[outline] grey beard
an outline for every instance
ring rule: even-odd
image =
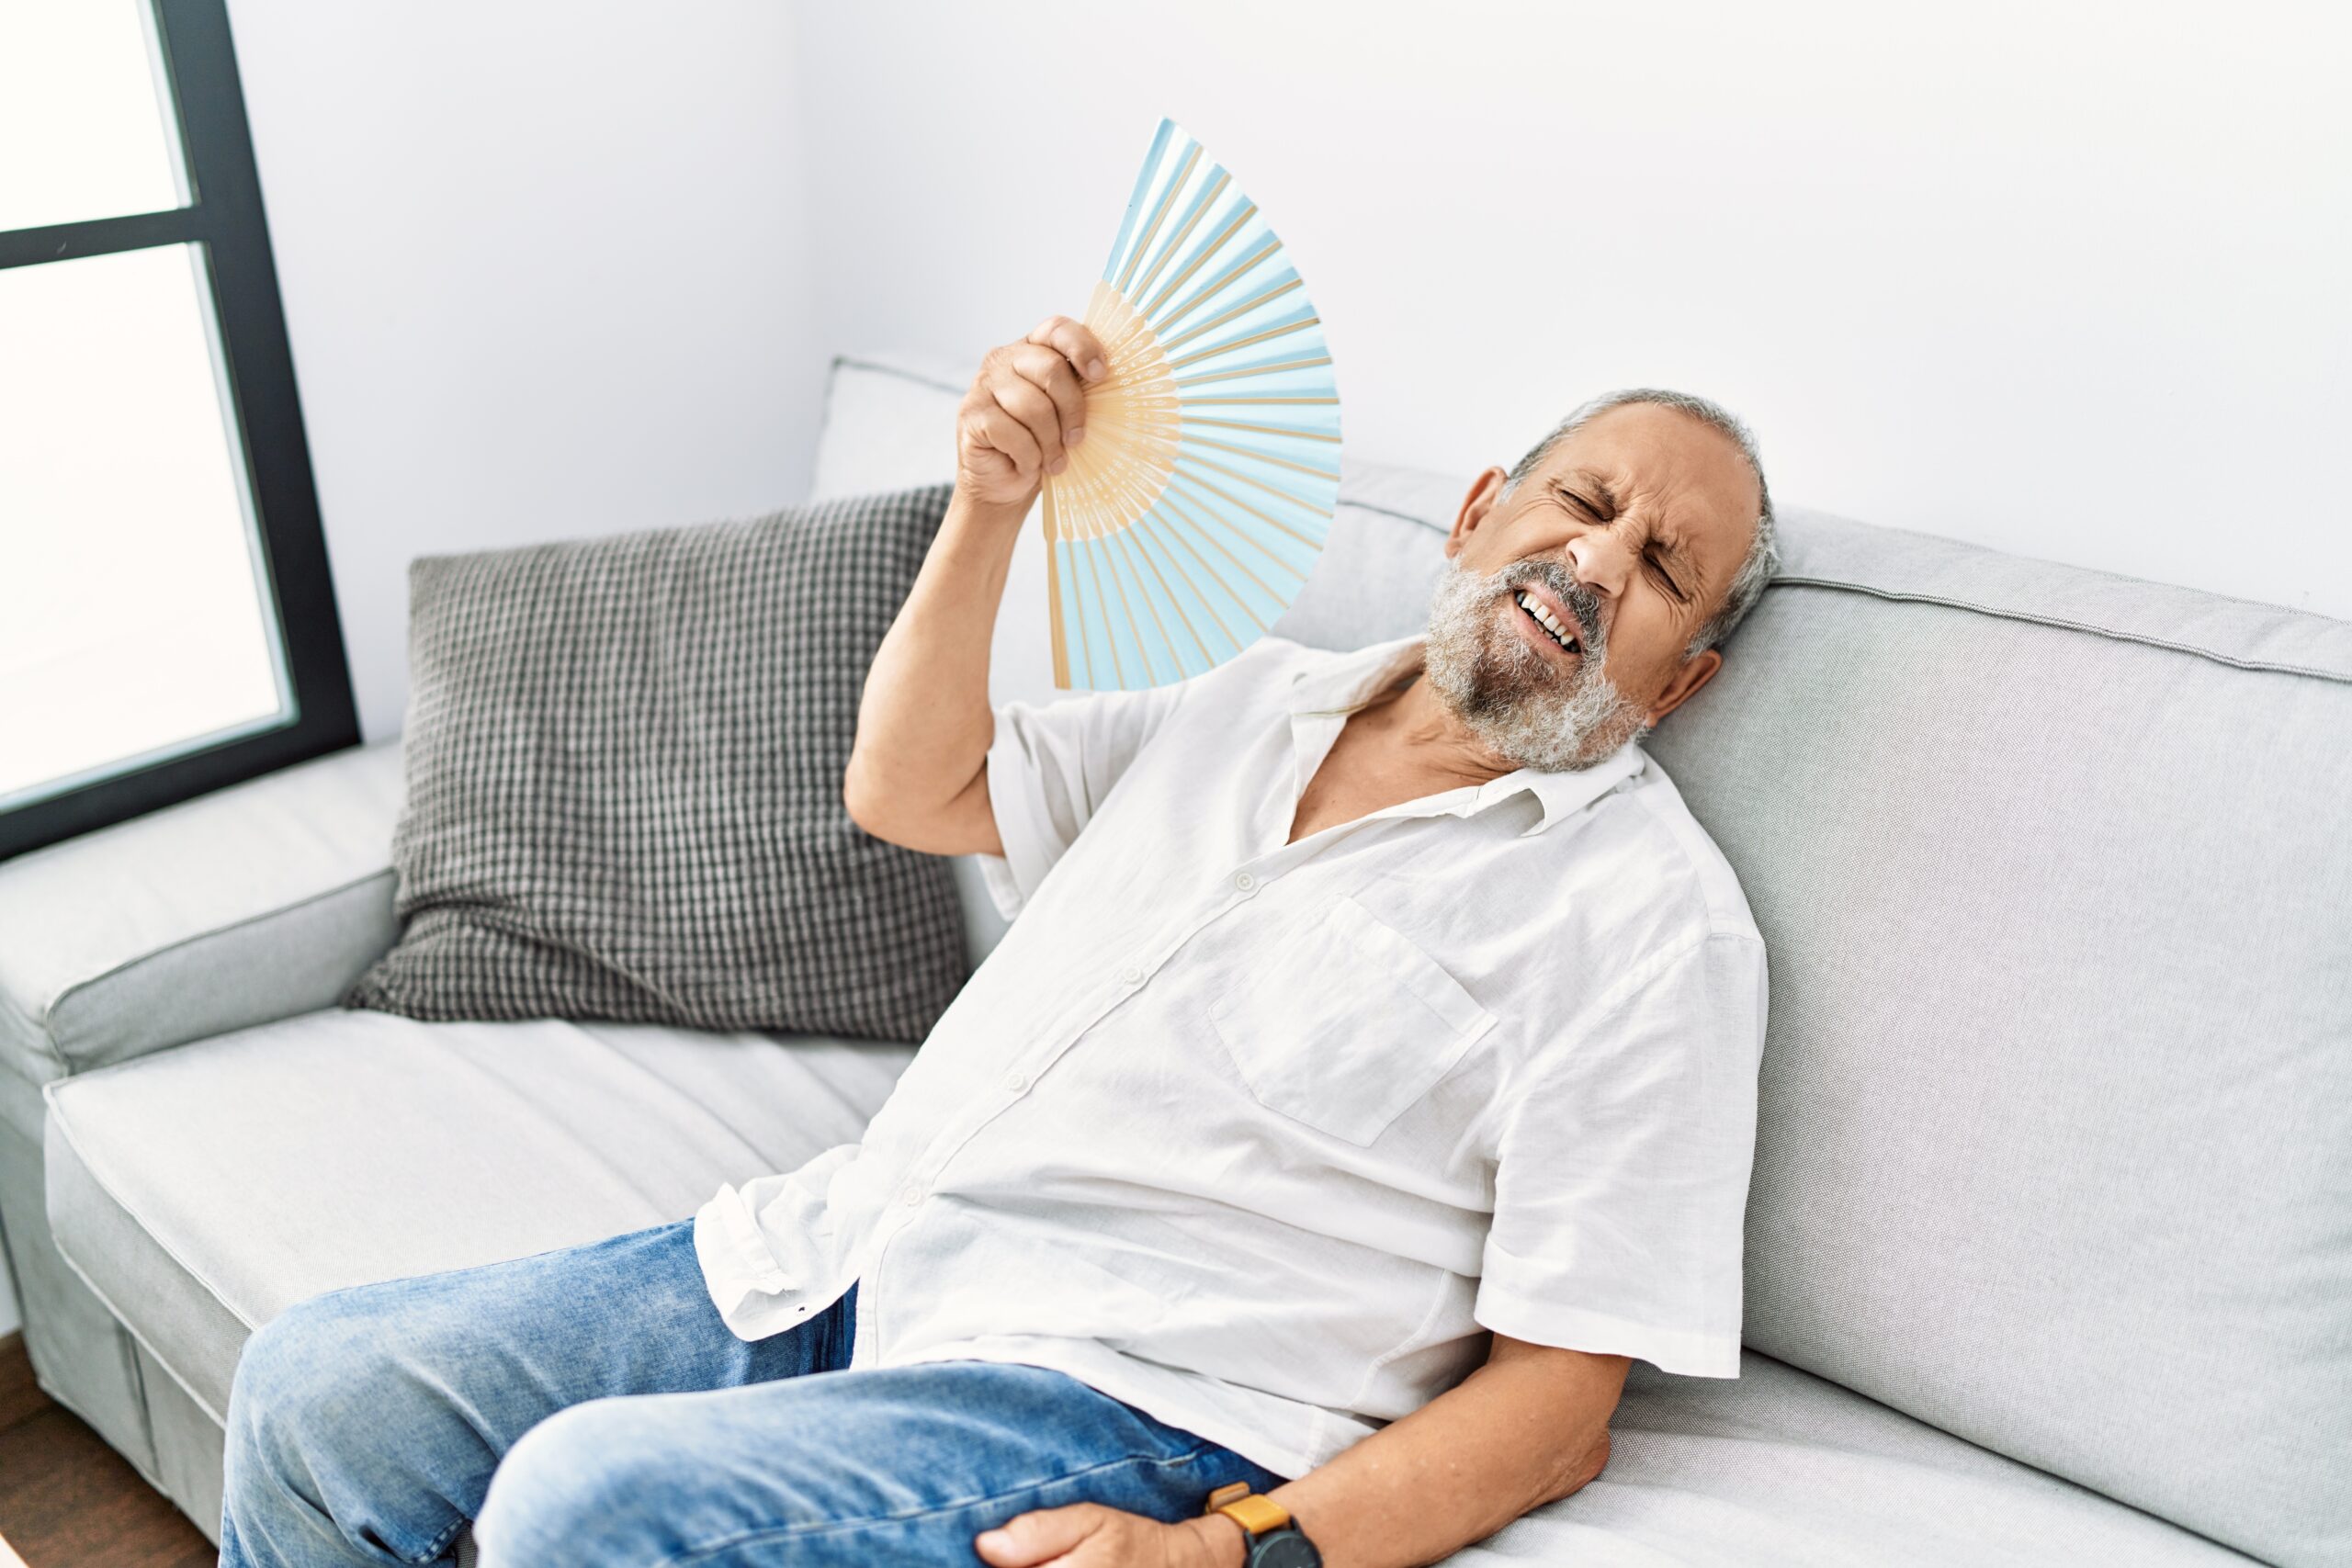
[[[1521,559],[1488,576],[1452,560],[1432,595],[1423,668],[1432,688],[1483,744],[1519,766],[1555,772],[1589,768],[1649,731],[1644,709],[1625,698],[1604,673],[1606,649],[1599,597],[1555,562]],[[1543,582],[1578,615],[1588,632],[1574,673],[1564,675],[1542,651],[1508,634],[1498,623],[1493,611],[1521,585]]]

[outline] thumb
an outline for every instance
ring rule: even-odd
[[[1098,1505],[1082,1504],[1021,1514],[976,1538],[975,1548],[983,1560],[998,1568],[1025,1568],[1066,1554],[1100,1529],[1110,1511]]]

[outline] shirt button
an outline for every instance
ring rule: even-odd
[[[901,1203],[910,1207],[920,1204],[923,1195],[922,1187],[916,1183],[910,1182],[902,1188],[899,1196]]]
[[[1029,1079],[1026,1074],[1017,1069],[1007,1073],[1003,1079],[1004,1088],[1012,1092],[1018,1093],[1025,1089],[1029,1083]]]
[[[1252,890],[1257,885],[1257,879],[1250,872],[1243,871],[1236,874],[1233,879],[1233,886],[1245,893]]]
[[[1139,965],[1129,964],[1120,968],[1116,977],[1122,984],[1133,986],[1141,984],[1145,976],[1142,969]]]

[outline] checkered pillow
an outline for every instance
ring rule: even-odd
[[[404,745],[406,795],[393,839],[401,940],[340,998],[345,1005],[435,1020],[565,1017],[922,1040],[967,976],[949,863],[878,841],[849,820],[840,794],[864,675],[943,518],[950,485],[791,508],[758,518],[414,560],[409,570],[412,690]]]

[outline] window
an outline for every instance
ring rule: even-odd
[[[0,4],[0,858],[356,742],[357,730],[261,201],[223,0],[6,0]]]

